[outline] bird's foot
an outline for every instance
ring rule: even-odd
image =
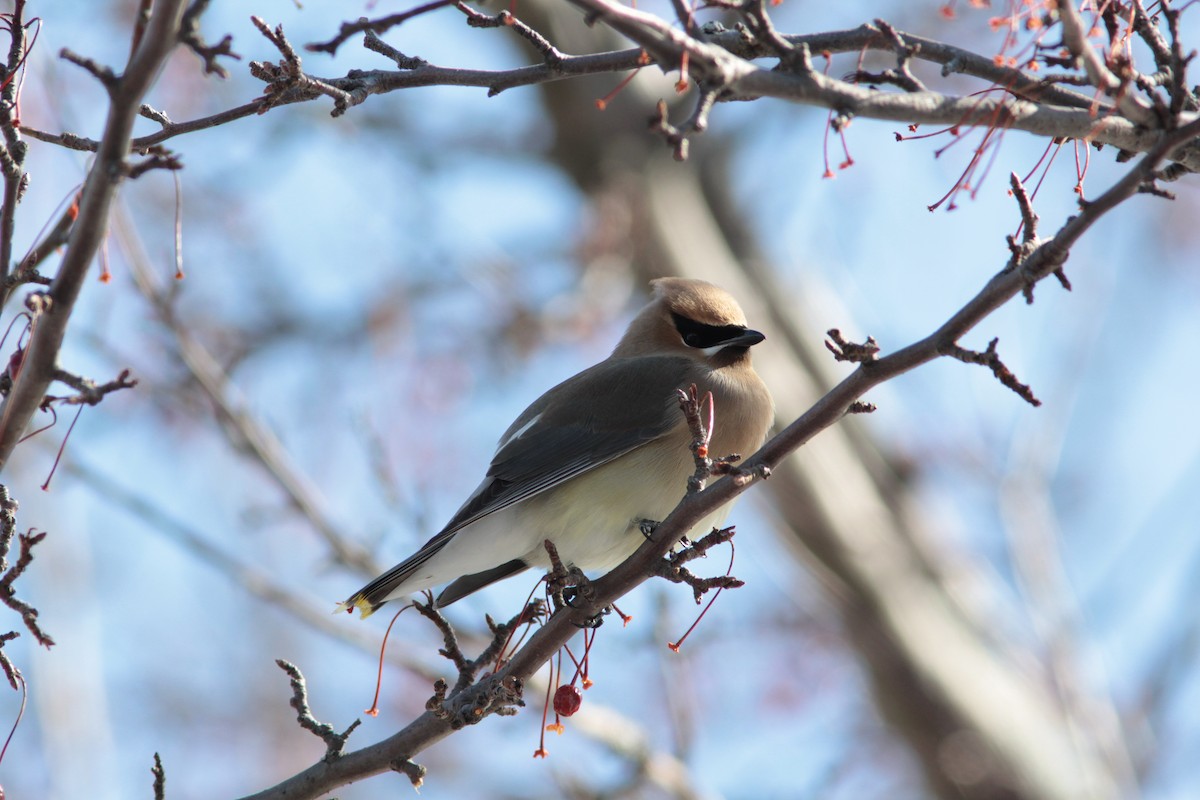
[[[545,540],[544,545],[551,563],[551,568],[545,576],[547,591],[556,613],[566,607],[574,608],[589,607],[595,603],[595,591],[590,580],[579,567],[572,565],[565,565],[559,555],[556,548],[550,540]],[[611,612],[607,608],[579,625],[585,628],[595,628],[602,624],[602,617]]]
[[[595,629],[600,627],[603,623],[605,617],[612,613],[612,606],[606,606],[597,613],[581,622],[575,623],[576,627],[583,629]],[[576,596],[572,588],[570,596],[566,598],[567,604],[573,607]]]
[[[589,580],[579,567],[564,564],[553,542],[547,539],[543,544],[549,558],[551,566],[546,575],[547,593],[553,601],[555,612],[568,605],[576,607],[576,600],[590,601],[593,594]],[[570,602],[564,595],[569,593]]]
[[[651,537],[661,523],[653,520],[643,519],[638,522],[638,529],[647,540]],[[676,547],[688,547],[692,544],[688,537],[684,536],[680,540]]]

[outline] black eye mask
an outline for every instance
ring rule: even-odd
[[[716,326],[700,323],[676,313],[672,313],[673,322],[686,345],[693,348],[702,349],[721,345],[743,336],[747,331],[746,327],[735,325]]]

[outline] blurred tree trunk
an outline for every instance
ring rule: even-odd
[[[951,578],[993,582],[987,567],[965,570],[969,556],[930,545],[902,475],[875,447],[865,429],[849,420],[813,440],[767,482],[791,550],[817,574],[869,676],[878,709],[916,756],[933,791],[943,798],[1116,798],[1130,785],[1120,740],[1079,722],[1055,691],[1049,667],[1001,640],[993,631],[1006,627],[967,606],[952,588]],[[601,113],[594,103],[614,88],[612,77],[552,82],[539,87],[556,135],[550,156],[589,197],[597,218],[587,250],[623,258],[641,279],[668,274],[707,278],[733,292],[754,326],[767,331],[772,346],[755,353],[757,367],[773,390],[781,421],[791,421],[809,407],[835,379],[834,363],[819,341],[804,332],[805,300],[782,292],[761,259],[741,212],[727,193],[721,158],[711,156],[677,164],[664,141],[646,127],[657,99],[674,95],[667,80],[650,67]],[[629,46],[604,28],[585,29],[577,12],[540,0],[524,0],[520,16],[569,54]],[[1003,593],[974,585],[990,596]]]

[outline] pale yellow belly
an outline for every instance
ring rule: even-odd
[[[518,522],[538,532],[538,539],[523,559],[534,566],[549,566],[549,560],[541,543],[546,537],[554,542],[563,560],[586,570],[608,570],[632,554],[645,539],[639,527],[643,520],[661,521],[675,508],[686,493],[687,480],[694,470],[690,452],[682,444],[676,447],[649,446],[519,504],[516,515]],[[692,529],[699,535],[723,521],[728,512],[727,505]]]

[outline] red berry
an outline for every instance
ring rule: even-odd
[[[559,716],[570,717],[578,711],[582,703],[582,693],[579,688],[573,685],[562,685],[556,690],[553,703],[554,710]]]

